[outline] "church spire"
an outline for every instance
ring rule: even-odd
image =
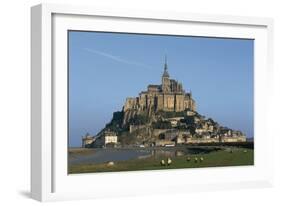
[[[165,55],[165,60],[164,69],[166,72],[168,68],[167,67],[167,55]]]
[[[168,70],[167,61],[167,57],[165,54],[165,59],[164,70],[163,77],[169,77]]]

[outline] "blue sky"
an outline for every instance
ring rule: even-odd
[[[222,125],[235,129],[240,130],[249,137],[253,137],[253,54],[254,40],[179,36],[130,34],[69,31],[69,140],[70,146],[81,146],[81,137],[87,132],[94,135],[102,129],[111,119],[113,111],[121,111],[126,98],[138,96],[139,92],[145,90],[148,84],[161,84],[161,77],[164,66],[164,56],[167,55],[168,63],[168,69],[170,77],[183,83],[185,91],[191,91],[197,104],[197,111],[204,116],[212,118]]]

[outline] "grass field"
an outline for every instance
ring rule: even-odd
[[[188,155],[170,158],[172,159],[172,164],[168,166],[161,166],[160,162],[162,159],[167,160],[163,158],[158,158],[152,157],[144,159],[130,160],[124,161],[114,162],[114,165],[108,165],[108,163],[96,164],[73,165],[69,165],[69,174],[82,173],[102,172],[125,171],[150,170],[175,169],[184,168],[216,167],[221,166],[231,166],[250,165],[254,165],[254,150],[252,149],[236,148],[232,150],[221,150],[208,153],[204,154]],[[199,158],[196,163],[195,158]],[[203,161],[198,160],[202,157]]]

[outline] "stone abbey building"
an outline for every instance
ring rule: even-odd
[[[148,114],[151,114],[155,112],[160,111],[179,112],[187,110],[196,111],[196,105],[191,93],[185,92],[181,83],[173,79],[170,79],[166,58],[165,57],[164,71],[162,77],[162,85],[148,85],[147,90],[140,93],[138,97],[131,98],[127,98],[123,109],[125,113],[129,111],[148,111]]]

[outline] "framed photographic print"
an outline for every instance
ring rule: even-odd
[[[265,18],[241,17],[134,11],[43,4],[32,8],[32,133],[32,173],[31,192],[33,198],[43,201],[52,200],[106,197],[139,194],[198,191],[206,190],[266,186],[272,185],[272,144],[273,138],[268,125],[272,71],[272,20]]]

